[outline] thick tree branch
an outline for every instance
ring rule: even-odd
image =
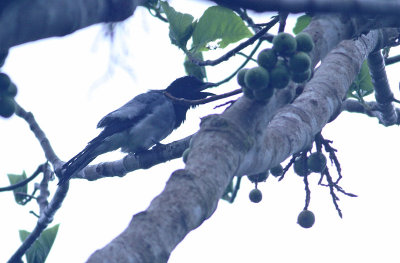
[[[0,14],[0,51],[5,51],[14,46],[32,41],[55,36],[64,36],[91,25],[104,22],[116,22],[124,20],[133,14],[137,6],[143,4],[146,0],[87,0],[83,1],[79,0],[50,0],[46,1],[40,0],[31,0],[27,1],[15,1],[4,8]]]
[[[366,0],[337,0],[333,1],[327,0],[252,0],[212,0],[213,2],[233,8],[237,8],[239,7],[253,10],[258,12],[275,11],[286,11],[292,13],[310,12],[312,13],[327,12],[353,14],[381,14],[397,16],[400,12],[400,2],[396,1]]]

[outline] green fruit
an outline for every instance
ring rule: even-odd
[[[250,89],[244,86],[242,86],[242,89],[243,93],[246,97],[250,99],[254,99],[254,97],[253,90]]]
[[[258,189],[254,189],[250,192],[249,197],[250,201],[254,203],[259,203],[262,199],[262,194],[260,190]]]
[[[183,161],[186,165],[187,160],[190,150],[190,148],[187,148],[183,153],[182,155]]]
[[[263,67],[268,70],[272,69],[275,65],[276,64],[278,59],[276,54],[274,50],[272,49],[263,49],[259,54],[257,60],[259,66]]]
[[[258,173],[259,174],[248,175],[248,178],[252,183],[265,182],[269,175],[269,173],[267,170],[266,172]]]
[[[295,52],[297,47],[297,43],[295,39],[291,34],[285,33],[279,33],[278,35],[273,38],[273,49],[280,55],[285,56],[289,56]]]
[[[315,152],[310,155],[307,160],[307,165],[309,169],[313,172],[320,173],[326,168],[327,161],[325,155],[320,152]]]
[[[308,228],[312,227],[315,222],[315,218],[314,213],[308,210],[304,210],[298,215],[297,222],[300,226],[304,228]]]
[[[237,74],[237,81],[240,86],[243,87],[245,86],[245,82],[244,81],[246,72],[249,70],[245,68],[241,69]]]
[[[294,163],[294,170],[296,174],[303,177],[309,174],[310,173],[307,166],[307,158],[303,156],[299,156],[301,157],[297,157]]]
[[[15,84],[11,82],[8,88],[5,92],[5,94],[11,97],[15,97],[17,93],[17,88]]]
[[[290,79],[290,73],[287,68],[286,66],[278,65],[271,70],[270,75],[270,85],[274,88],[278,89],[282,89],[286,87],[289,83]]]
[[[253,92],[254,98],[256,101],[265,103],[269,101],[269,100],[273,95],[274,90],[271,88],[269,87],[267,88],[255,90]]]
[[[267,88],[269,83],[269,74],[267,70],[262,67],[256,67],[248,70],[245,74],[244,82],[246,87],[253,90],[265,88]]]
[[[310,79],[311,75],[311,69],[306,70],[305,72],[295,73],[292,74],[292,78],[293,82],[298,83],[303,83],[304,81],[308,81]]]
[[[307,33],[301,32],[303,33],[299,33],[295,38],[297,43],[297,51],[310,52],[311,52],[314,47],[314,43],[310,35]]]
[[[6,91],[8,88],[11,82],[11,81],[8,75],[4,73],[0,73],[0,91]]]
[[[289,58],[289,66],[292,71],[296,73],[299,73],[307,71],[311,66],[311,60],[308,54],[304,52],[298,52]]]
[[[14,102],[13,98],[11,98],[7,96],[4,96],[0,97],[0,116],[7,118],[11,117],[15,112],[16,108],[15,102]]]
[[[270,170],[270,172],[274,177],[278,177],[281,176],[283,172],[283,168],[281,164],[277,165],[279,166],[272,167]]]

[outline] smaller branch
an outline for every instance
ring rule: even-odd
[[[278,33],[284,32],[286,25],[286,21],[289,13],[287,12],[279,12],[279,24]]]
[[[342,213],[337,202],[339,199],[336,195],[334,191],[334,183],[333,183],[331,175],[329,173],[329,169],[326,167],[323,173],[324,173],[326,178],[328,182],[328,186],[330,190],[330,195],[331,193],[332,200],[337,211],[339,216],[342,218]]]
[[[107,177],[116,177],[114,176],[123,177],[128,173],[140,169],[147,169],[155,165],[181,157],[185,149],[189,148],[189,142],[193,135],[174,142],[164,145],[159,145],[152,148],[139,154],[127,154],[123,159],[111,162],[105,162],[88,166],[76,174],[75,174],[73,178],[84,179],[91,181]]]
[[[45,164],[41,164],[43,165],[39,165],[39,166],[35,172],[29,177],[26,179],[15,184],[11,185],[7,187],[4,187],[0,188],[0,192],[9,191],[16,189],[27,184],[35,178],[42,172],[43,172]]]
[[[253,36],[247,40],[243,42],[233,49],[227,52],[226,54],[215,60],[209,60],[203,61],[199,60],[193,56],[190,52],[186,52],[186,54],[191,62],[199,66],[214,66],[228,60],[239,52],[248,46],[253,44],[254,42],[260,38],[279,21],[279,17],[275,17],[274,19],[269,22],[267,26],[262,29]]]
[[[386,66],[394,64],[400,61],[400,55],[396,55],[398,56],[393,56],[385,59],[385,64]]]
[[[37,202],[39,206],[40,212],[39,214],[42,215],[45,209],[48,205],[48,198],[50,194],[49,190],[48,189],[48,183],[50,180],[52,176],[52,172],[50,169],[49,165],[45,164],[47,165],[44,168],[43,174],[44,174],[43,178],[38,188],[40,189],[40,193],[38,197],[37,198]]]
[[[48,139],[45,134],[36,121],[32,113],[28,112],[26,112],[17,102],[16,105],[16,110],[15,114],[23,119],[28,123],[31,130],[34,134],[38,140],[43,150],[47,160],[52,164],[56,171],[58,167],[61,167],[63,163],[62,162],[55,153]]]
[[[341,107],[341,111],[346,111],[354,113],[360,113],[365,114],[370,117],[374,117],[378,119],[379,123],[383,123],[383,120],[382,113],[379,111],[377,102],[366,102],[363,104],[353,99],[347,99],[342,103]],[[400,123],[400,110],[399,108],[395,108],[397,117],[395,124],[399,125]]]
[[[382,114],[382,124],[386,126],[390,126],[396,124],[398,117],[395,108],[392,103],[394,99],[394,95],[391,91],[388,81],[385,69],[384,59],[380,51],[372,52],[368,57],[368,64],[371,74],[372,79],[374,86],[375,92],[375,96],[379,109]]]
[[[34,229],[8,261],[10,263],[18,262],[22,262],[21,258],[32,245],[41,234],[53,220],[55,214],[61,206],[62,203],[65,198],[69,188],[69,182],[65,183],[66,184],[59,185],[53,198],[49,205],[44,209],[40,216]]]
[[[293,164],[297,156],[298,155],[293,155],[290,160],[289,162],[284,168],[281,176],[280,176],[278,181],[279,181],[283,180],[286,173]]]
[[[238,72],[247,65],[247,63],[251,60],[255,53],[261,45],[262,41],[263,40],[259,40],[255,47],[254,48],[244,62],[229,76],[223,80],[216,83],[216,86],[218,86],[229,81],[230,80],[234,77],[235,77]]]
[[[303,181],[304,179],[305,191],[306,193],[305,206],[303,210],[308,210],[308,207],[310,203],[311,197],[311,192],[309,187],[308,176],[309,175],[305,175]]]

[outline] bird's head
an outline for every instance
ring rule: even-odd
[[[177,98],[181,98],[191,100],[195,100],[202,99],[215,94],[207,92],[202,92],[202,90],[206,89],[214,85],[210,83],[205,83],[195,77],[191,76],[186,76],[177,79],[174,81],[167,87],[166,92]]]

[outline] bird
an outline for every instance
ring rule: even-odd
[[[58,185],[66,183],[75,174],[84,168],[98,156],[105,153],[119,149],[124,152],[137,154],[146,150],[157,144],[177,128],[185,121],[187,111],[196,106],[195,104],[179,103],[178,99],[195,100],[202,99],[215,94],[201,91],[215,85],[212,83],[204,82],[193,76],[185,76],[174,80],[165,90],[152,90],[138,95],[116,110],[109,113],[100,120],[97,127],[103,129],[96,138],[90,141],[84,149],[62,166],[61,173]]]

